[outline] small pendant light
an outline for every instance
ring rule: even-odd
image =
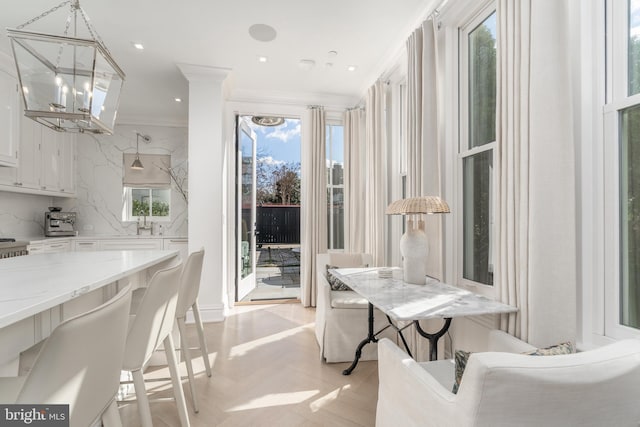
[[[141,170],[145,169],[139,157],[139,139],[141,138],[147,143],[151,141],[151,137],[147,135],[143,135],[137,132],[136,133],[137,138],[136,141],[136,157],[131,166],[131,169],[137,170]]]

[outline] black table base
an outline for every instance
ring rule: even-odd
[[[445,322],[442,328],[438,331],[434,333],[428,333],[424,331],[417,320],[402,328],[396,326],[388,315],[386,316],[389,323],[385,327],[374,333],[374,307],[370,302],[368,305],[368,334],[366,338],[360,342],[356,350],[354,359],[351,365],[341,373],[344,375],[350,375],[357,365],[361,356],[363,347],[370,343],[377,343],[379,335],[385,330],[390,327],[394,328],[399,335],[408,354],[413,358],[407,342],[402,331],[414,323],[416,329],[421,336],[429,340],[430,349],[429,356],[429,361],[437,360],[437,345],[438,341],[449,329],[452,318],[445,318]]]

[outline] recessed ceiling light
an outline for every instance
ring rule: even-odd
[[[252,38],[258,41],[267,42],[271,41],[275,39],[277,34],[276,30],[272,27],[268,25],[264,24],[253,24],[249,29],[249,33]]]
[[[313,60],[307,59],[303,59],[299,61],[299,68],[306,71],[311,70],[315,65],[315,61]]]
[[[252,122],[259,125],[264,126],[278,126],[284,123],[284,118],[282,117],[268,116],[253,116],[252,118]]]
[[[142,43],[138,42],[134,42],[132,43],[135,48],[139,50],[144,50],[144,45]]]
[[[266,63],[268,60],[269,59],[265,56],[258,56],[258,62],[262,63]]]
[[[326,68],[330,68],[333,67],[333,63],[329,62],[326,62],[325,65]]]
[[[337,51],[333,50],[332,50],[328,52],[328,56],[330,57],[334,57],[338,55]]]
[[[182,99],[178,97],[177,97],[173,99],[176,101],[174,102],[181,103],[182,101]]]
[[[355,71],[357,67],[353,65],[349,65],[347,68],[347,70],[351,72]]]

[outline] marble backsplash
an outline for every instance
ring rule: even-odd
[[[0,237],[22,238],[33,236],[44,236],[44,214],[48,209],[49,206],[55,206],[53,198],[51,197],[23,194],[0,191]]]
[[[10,193],[0,191],[0,236],[32,236],[43,235],[44,213],[49,206],[60,206],[65,211],[77,212],[77,228],[80,235],[136,235],[136,223],[122,221],[123,199],[122,174],[123,170],[123,153],[136,153],[136,131],[151,137],[151,143],[140,142],[140,152],[147,154],[171,154],[172,168],[182,168],[186,173],[188,150],[187,144],[188,136],[187,127],[139,126],[123,125],[116,126],[113,136],[81,134],[77,137],[76,186],[77,198],[61,198]],[[178,191],[172,185],[171,198],[171,213],[170,220],[161,222],[164,235],[184,236],[188,235],[187,220],[187,205]]]

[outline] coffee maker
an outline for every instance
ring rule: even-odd
[[[74,236],[78,234],[75,228],[76,218],[76,212],[61,212],[61,208],[57,207],[50,207],[49,212],[45,212],[45,236],[49,237],[70,236]]]

